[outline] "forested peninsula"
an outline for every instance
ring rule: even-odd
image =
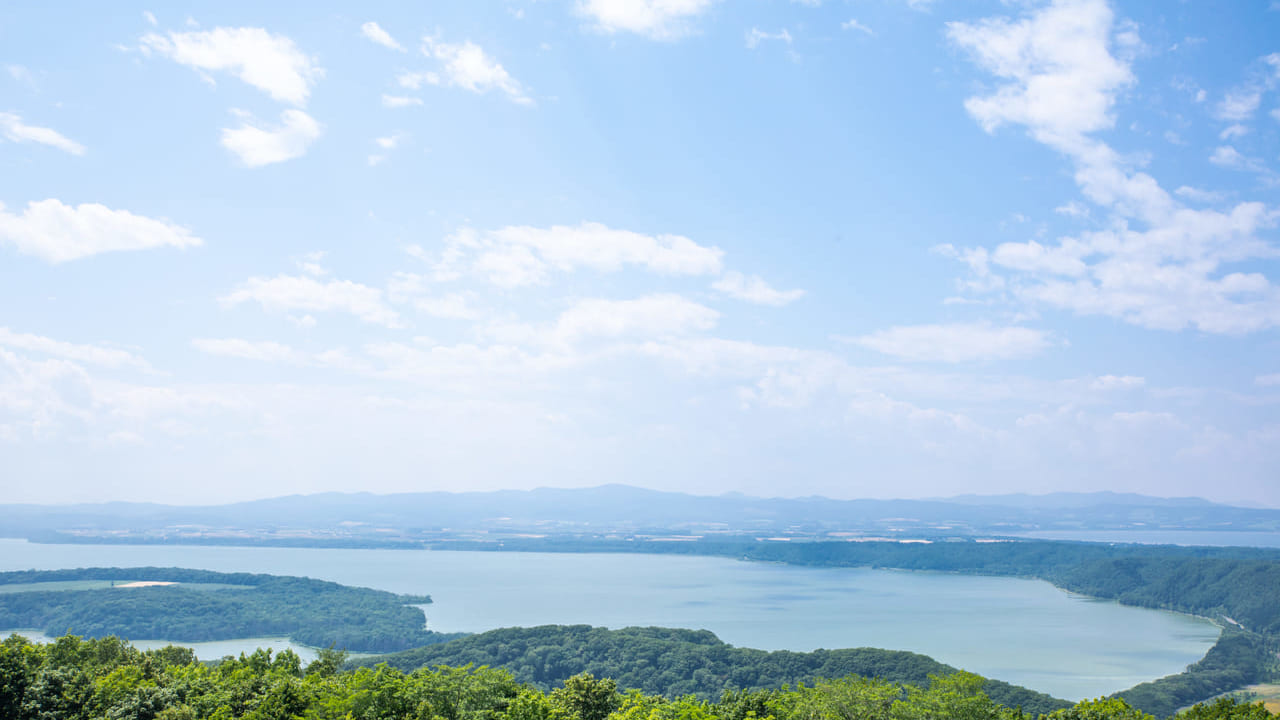
[[[497,629],[450,642],[356,661],[353,666],[374,666],[384,662],[405,672],[432,665],[501,667],[510,671],[516,680],[547,691],[581,672],[614,679],[620,687],[671,697],[695,695],[704,699],[717,698],[727,689],[773,689],[852,675],[912,685],[927,684],[930,675],[954,674],[957,669],[917,653],[870,648],[819,650],[811,652],[767,651],[729,646],[709,631],[649,627],[614,630],[583,625],[553,626]],[[1069,702],[998,680],[985,680],[982,691],[999,703],[1038,714],[1070,706]]]
[[[141,568],[94,568],[0,573],[0,628],[37,628],[52,637],[69,632],[88,637],[120,636],[136,639],[160,639],[178,642],[197,642],[267,636],[286,636],[300,644],[319,647],[333,646],[359,652],[395,651],[450,640],[460,635],[427,632],[424,612],[416,604],[431,603],[429,596],[408,596],[305,578],[241,573],[223,573],[190,569],[145,567]]]
[[[781,690],[729,691],[712,700],[692,696],[670,697],[635,691],[621,692],[615,679],[576,674],[549,691],[520,682],[504,669],[440,666],[405,672],[386,664],[343,671],[341,652],[327,651],[305,668],[296,654],[287,650],[275,656],[265,649],[211,665],[196,662],[190,651],[173,647],[141,652],[115,637],[87,641],[69,635],[43,647],[16,636],[0,642],[0,717],[12,720],[118,720],[280,720],[302,718],[310,720],[807,720],[1155,720],[1120,699],[1087,700],[1043,715],[1005,706],[985,694],[983,678],[966,672],[932,676],[919,683],[898,683],[854,675],[799,684]],[[1198,706],[1179,716],[1185,720],[1272,720],[1264,706],[1223,699]]]

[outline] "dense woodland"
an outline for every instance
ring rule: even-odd
[[[951,674],[958,670],[923,655],[909,652],[866,648],[802,652],[754,650],[727,645],[710,632],[661,628],[630,628],[615,630],[580,625],[497,629],[444,644],[359,660],[358,665],[372,666],[383,662],[406,671],[425,666],[470,664],[506,668],[519,681],[547,690],[582,672],[614,679],[620,687],[671,697],[695,695],[705,699],[718,697],[727,688],[758,690],[774,688],[853,674],[911,685],[927,684],[930,675]],[[1070,705],[1045,694],[996,680],[987,680],[982,690],[999,703],[1040,714]]]
[[[621,693],[615,681],[586,674],[573,676],[549,692],[517,681],[505,669],[427,667],[407,673],[388,665],[341,671],[342,653],[328,650],[306,668],[292,651],[275,655],[263,650],[211,665],[196,662],[188,649],[172,648],[142,652],[113,637],[87,641],[68,635],[44,647],[15,636],[0,643],[0,716],[8,720],[295,720],[767,720],[1034,720],[1036,715],[1003,706],[983,693],[984,679],[968,673],[935,676],[916,686],[854,676],[808,683],[781,690],[727,692],[713,701],[690,696],[666,697],[634,691]],[[1044,720],[1154,720],[1119,699],[1088,701],[1038,717]],[[1226,699],[1188,711],[1185,720],[1273,720],[1261,704],[1243,704]]]
[[[195,642],[265,636],[287,636],[297,643],[320,647],[336,646],[356,651],[380,652],[400,650],[449,640],[459,636],[426,631],[424,611],[411,605],[430,603],[430,597],[407,596],[304,578],[168,568],[91,568],[73,570],[0,573],[0,590],[6,585],[84,580],[165,581],[182,584],[158,587],[0,592],[0,628],[37,628],[54,637],[69,632],[88,637],[115,635],[131,638]]]

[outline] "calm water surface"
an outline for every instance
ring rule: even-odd
[[[131,644],[143,650],[159,648],[174,644],[192,648],[200,660],[216,660],[229,655],[236,656],[243,652],[250,652],[257,648],[271,649],[274,654],[286,649],[292,650],[299,655],[304,665],[318,658],[317,649],[292,643],[288,638],[272,637],[262,637],[197,643],[185,642],[174,642],[163,640],[130,640]],[[55,639],[37,630],[18,629],[0,631],[5,638],[12,632],[44,644]]]
[[[920,652],[952,665],[1070,699],[1100,696],[1179,671],[1205,654],[1220,631],[1203,619],[1073,596],[1036,580],[859,569],[798,567],[715,558],[662,555],[521,553],[269,548],[192,546],[187,547],[30,544],[22,540],[0,540],[0,570],[152,565],[305,576],[402,593],[431,594],[435,603],[424,607],[430,628],[441,631],[472,631],[553,623],[618,627],[653,625],[711,630],[728,643],[744,647],[798,650],[868,646]]]

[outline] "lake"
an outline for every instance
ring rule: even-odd
[[[175,644],[193,649],[198,658],[204,660],[216,660],[228,655],[236,656],[243,652],[249,652],[257,648],[269,649],[276,653],[288,649],[297,653],[305,665],[319,657],[316,649],[291,642],[288,638],[272,637],[262,637],[197,643],[185,642],[176,643],[164,640],[129,640],[132,645],[142,650],[155,649]],[[7,637],[13,632],[36,642],[45,643],[51,642],[56,639],[36,630],[26,629],[0,630],[0,636]]]
[[[1207,620],[1070,595],[1043,581],[934,573],[838,568],[818,568],[744,562],[724,558],[633,554],[573,554],[191,546],[47,545],[0,538],[0,570],[53,569],[98,566],[174,566],[215,570],[304,576],[401,593],[430,594],[435,604],[424,606],[430,629],[447,632],[549,624],[587,624],[614,628],[652,625],[710,630],[735,646],[803,651],[865,646],[916,651],[957,667],[1073,700],[1103,695],[1182,670],[1203,656],[1216,640],[1220,630]]]

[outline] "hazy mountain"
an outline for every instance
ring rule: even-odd
[[[1102,491],[1089,493],[1071,492],[1059,492],[1037,495],[1023,493],[996,495],[986,495],[966,494],[937,499],[941,502],[969,505],[1031,508],[1043,510],[1069,508],[1081,508],[1107,506],[1150,507],[1169,507],[1192,508],[1209,506],[1219,508],[1232,507],[1196,497],[1163,498],[1130,493],[1120,493]]]
[[[1160,498],[1118,493],[1058,493],[1047,495],[964,496],[925,500],[837,500],[826,498],[760,498],[741,495],[701,496],[616,485],[589,488],[457,493],[434,492],[381,495],[366,493],[330,493],[288,496],[223,505],[190,507],[139,503],[113,503],[60,506],[18,505],[0,506],[0,535],[27,537],[50,531],[172,536],[232,529],[254,533],[325,533],[329,536],[421,537],[453,533],[518,532],[592,534],[665,534],[723,532],[824,536],[831,533],[902,534],[933,536],[1012,533],[1029,530],[1075,528],[1088,529],[1149,528],[1265,530],[1280,529],[1280,510],[1232,507],[1194,498]]]

